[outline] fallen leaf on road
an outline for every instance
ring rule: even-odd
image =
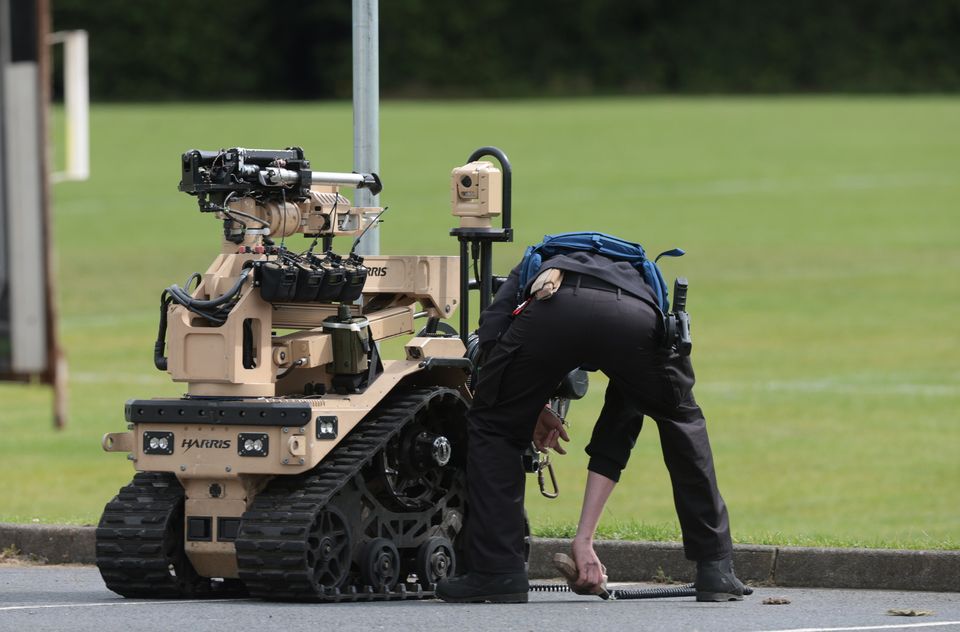
[[[897,616],[909,616],[909,617],[933,615],[935,613],[927,610],[907,609],[890,609],[886,611],[888,615]]]
[[[762,602],[763,605],[785,605],[791,603],[790,599],[782,597],[767,597]]]

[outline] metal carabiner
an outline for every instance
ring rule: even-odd
[[[553,467],[548,455],[542,455],[540,459],[537,474],[540,491],[543,496],[550,499],[556,499],[559,495],[559,490]],[[552,492],[547,491],[545,482],[544,469],[549,470],[550,482],[553,488]]]

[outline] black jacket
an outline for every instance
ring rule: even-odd
[[[586,252],[576,252],[564,255],[557,255],[545,261],[541,267],[541,271],[550,268],[554,268],[595,277],[620,288],[624,291],[650,304],[659,311],[659,302],[652,289],[644,280],[641,274],[630,263],[614,261],[602,255]],[[519,263],[512,271],[488,307],[480,316],[480,324],[478,332],[481,348],[494,341],[509,327],[512,313],[517,306],[517,299],[519,280]],[[531,279],[521,296],[527,296]]]

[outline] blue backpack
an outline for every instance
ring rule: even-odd
[[[670,309],[668,287],[656,263],[662,256],[682,256],[686,252],[678,248],[663,252],[653,261],[647,259],[643,246],[602,233],[594,232],[573,232],[545,236],[542,242],[527,248],[520,264],[519,293],[517,303],[523,302],[522,294],[528,284],[538,273],[544,260],[559,254],[565,254],[573,252],[589,252],[602,255],[616,261],[626,261],[633,265],[643,277],[646,283],[651,286],[659,300],[661,311],[666,315]]]

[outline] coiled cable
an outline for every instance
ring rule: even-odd
[[[230,289],[220,296],[207,300],[196,299],[190,296],[185,289],[181,288],[176,284],[169,286],[166,290],[177,302],[186,307],[202,310],[219,307],[234,299],[251,272],[251,268],[243,268],[238,279]]]
[[[630,589],[616,589],[608,591],[608,599],[615,600],[631,600],[665,598],[688,597],[696,596],[696,589],[693,583],[676,586]],[[565,584],[530,584],[529,592],[572,592],[569,586]],[[752,588],[745,586],[743,595],[749,595],[753,593]]]

